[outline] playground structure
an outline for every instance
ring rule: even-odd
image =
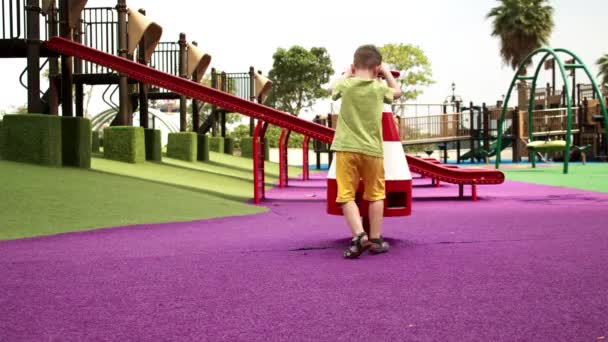
[[[269,120],[267,106],[248,107],[261,102],[271,89],[271,83],[252,67],[248,72],[230,73],[211,71],[211,86],[221,92],[236,95],[228,99],[208,95],[207,91],[193,92],[190,85],[170,85],[162,80],[170,75],[199,84],[211,58],[193,43],[188,44],[183,33],[177,42],[159,42],[162,28],[144,16],[144,11],[135,12],[127,9],[125,1],[118,1],[116,8],[86,9],[85,2],[62,1],[57,9],[51,1],[37,11],[33,0],[22,12],[45,22],[43,36],[49,39],[49,45],[33,38],[35,29],[24,31],[30,38],[21,43],[9,42],[22,47],[11,50],[13,55],[28,50],[36,52],[36,42],[40,43],[38,56],[49,56],[49,65],[53,66],[52,57],[68,65],[60,75],[51,67],[51,87],[41,99],[39,90],[29,97],[28,108],[49,107],[48,113],[56,112],[56,105],[62,102],[63,116],[71,116],[71,92],[60,92],[68,84],[75,83],[75,116],[82,116],[82,86],[86,84],[110,84],[108,102],[113,103],[111,94],[119,92],[119,103],[114,105],[118,113],[112,121],[112,125],[131,125],[133,109],[140,108],[140,126],[148,126],[147,99],[180,99],[180,131],[186,131],[186,100],[192,97],[194,113],[199,113],[204,101],[213,106],[211,114],[201,125],[197,114],[192,116],[194,132],[226,136],[225,117],[227,113],[238,113],[251,116],[250,127],[253,143],[255,176],[254,197],[257,203],[264,198],[264,136],[269,123],[284,128],[279,144],[282,175],[279,186],[287,186],[287,147],[291,131],[305,134],[305,152],[310,139],[314,140],[315,152],[326,152],[332,137],[336,119],[332,116],[316,118],[316,125],[303,129],[304,122],[272,115]],[[518,77],[518,107],[507,107],[508,100],[491,106],[457,102],[423,105],[395,104],[392,111],[397,114],[399,136],[403,146],[431,145],[443,151],[445,164],[449,147],[457,149],[457,163],[469,158],[474,163],[494,157],[499,161],[502,149],[511,144],[514,162],[520,161],[527,145],[534,152],[533,137],[559,138],[564,137],[572,142],[565,147],[564,160],[567,166],[572,144],[582,149],[589,144],[589,158],[597,160],[606,159],[605,102],[596,85],[577,84],[569,89],[567,77],[562,73],[563,89],[559,91],[555,83],[537,91],[535,82],[540,70],[539,66],[534,77]],[[407,156],[412,171],[432,178],[437,185],[441,181],[459,184],[461,197],[464,185],[472,185],[472,197],[476,199],[476,184],[499,184],[502,180],[499,175],[477,174],[421,158]],[[105,51],[109,56],[118,51],[121,58],[150,66],[161,73],[150,76],[147,69],[138,73],[126,69],[134,67],[112,62],[108,66],[106,54],[99,58],[96,51]],[[67,46],[64,41],[53,38],[55,32],[91,48],[88,52],[76,52],[80,47]],[[561,69],[585,68],[575,55],[571,64],[557,63]],[[35,73],[28,74],[28,90],[33,93],[36,88]],[[103,38],[97,38],[97,32],[111,32]],[[427,106],[427,114],[419,115],[418,110]],[[247,104],[235,103],[235,98],[245,100]],[[70,76],[70,61],[75,73]],[[59,13],[60,20],[54,19],[53,14]],[[28,70],[35,70],[33,60]],[[531,153],[530,160],[534,161],[535,153]],[[526,81],[533,81],[531,89]],[[305,165],[308,160],[304,152]]]
[[[58,91],[70,89],[75,84],[76,116],[83,116],[81,87],[85,84],[105,84],[114,85],[107,102],[111,105],[112,93],[119,92],[119,104],[112,106],[118,113],[112,120],[112,125],[131,125],[133,108],[140,108],[140,126],[147,128],[149,123],[147,105],[149,99],[180,99],[180,131],[186,131],[186,97],[194,98],[194,113],[198,112],[198,101],[210,103],[214,108],[209,119],[199,127],[196,121],[197,115],[193,116],[194,131],[200,133],[210,129],[219,121],[222,126],[220,134],[225,135],[225,114],[232,111],[259,119],[253,130],[254,172],[254,196],[256,203],[264,198],[264,136],[269,123],[284,128],[280,144],[283,175],[281,185],[286,185],[287,148],[290,131],[306,135],[305,148],[311,138],[315,140],[315,144],[329,144],[333,137],[333,130],[313,123],[301,120],[258,104],[269,89],[270,82],[250,67],[248,75],[234,75],[212,71],[212,87],[221,90],[210,98],[207,91],[197,92],[192,90],[193,84],[200,85],[200,81],[211,57],[197,49],[195,44],[187,44],[185,34],[181,34],[178,43],[160,42],[161,27],[144,16],[145,11],[134,12],[128,9],[124,0],[118,0],[116,8],[85,8],[86,1],[61,1],[58,9],[53,1],[45,5],[51,28],[59,24],[62,40],[51,32],[47,43],[37,40],[43,50],[57,58],[52,51],[61,52],[62,72],[59,76],[51,66],[51,85],[49,91],[48,114],[58,114],[57,106],[62,103],[62,116],[73,116],[72,91]],[[39,108],[42,102],[40,97],[29,96],[28,108]],[[29,92],[38,94],[35,81],[27,84]],[[32,0],[27,9],[37,8],[37,2]],[[420,169],[431,168],[432,163],[422,163]],[[436,179],[451,179],[439,172]],[[235,95],[227,99],[217,94],[227,95],[232,91]],[[53,19],[53,13],[59,12],[59,21]],[[192,81],[184,84],[176,80],[185,81],[192,77]],[[235,80],[248,78],[248,82],[239,82]],[[33,11],[39,19],[41,11]],[[39,70],[31,68],[33,64],[28,64],[28,70]],[[31,45],[36,40],[27,40]],[[134,52],[139,48],[136,59]],[[112,55],[118,50],[118,57]],[[106,114],[108,121],[112,114]],[[250,120],[250,130],[254,125]],[[169,91],[160,91],[162,87]]]
[[[554,50],[547,48],[542,48],[534,51],[525,58],[520,65],[510,85],[502,111],[498,127],[498,149],[500,150],[506,111],[508,102],[514,87],[518,80],[523,81],[531,80],[532,84],[529,96],[529,103],[527,108],[528,118],[528,143],[533,144],[535,135],[533,110],[537,101],[535,96],[537,80],[541,69],[545,61],[552,57],[553,65],[557,64],[564,84],[563,96],[566,102],[566,108],[565,115],[560,115],[561,130],[557,132],[552,127],[546,135],[553,134],[565,135],[565,140],[563,144],[553,144],[546,146],[535,144],[530,147],[533,152],[541,150],[551,151],[563,147],[564,156],[563,167],[563,173],[568,174],[568,164],[573,143],[572,139],[574,119],[573,102],[569,96],[570,92],[567,77],[565,70],[568,69],[572,71],[572,75],[575,75],[576,69],[582,69],[590,80],[592,85],[593,97],[600,99],[599,104],[601,111],[601,117],[604,123],[605,129],[604,141],[608,134],[608,113],[601,93],[593,77],[585,65],[578,56],[568,50],[559,48]],[[523,76],[522,72],[533,57],[538,54],[544,54],[535,71],[534,76]],[[584,131],[584,123],[589,119],[582,116],[582,111],[579,110],[576,117],[578,118],[578,132]],[[559,59],[557,53],[562,53],[567,55],[572,58],[566,64]],[[534,168],[535,164],[536,153],[531,153],[529,158]],[[496,168],[498,168],[501,161],[500,154],[498,154],[496,160]],[[572,97],[575,98],[576,92],[572,88]],[[565,132],[563,129],[565,124]]]

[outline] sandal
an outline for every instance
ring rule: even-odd
[[[363,233],[358,234],[354,240],[351,240],[351,244],[348,250],[344,251],[344,257],[348,259],[355,259],[359,257],[362,253],[369,249],[371,245],[367,236],[367,235],[364,231]],[[362,240],[365,238],[367,238],[366,241]]]
[[[370,251],[371,254],[379,254],[388,252],[388,251],[390,247],[389,243],[384,240],[383,240],[381,236],[379,239],[371,239],[369,240],[371,244]]]

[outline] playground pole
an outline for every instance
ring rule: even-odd
[[[118,0],[117,2],[116,9],[118,13],[118,53],[120,57],[127,59],[128,50],[127,45],[127,11],[126,0]],[[118,125],[128,125],[130,121],[129,118],[129,110],[128,79],[126,75],[120,73],[119,80],[119,109],[117,117],[117,121]]]
[[[224,138],[226,137],[226,114],[227,114],[225,110],[221,110],[220,113],[220,129],[221,137]],[[229,90],[227,83],[227,77],[226,72],[223,71],[221,74],[221,85],[222,91],[226,92],[230,91]]]
[[[249,71],[249,83],[250,101],[254,102],[256,101],[255,86],[255,70],[253,66],[250,66]],[[255,126],[254,119],[250,117],[249,124],[249,136],[252,137],[254,132]],[[257,99],[258,103],[261,103],[260,99]]]
[[[49,109],[49,114],[54,115],[58,115],[59,98],[60,90],[59,67],[59,63],[57,57],[49,57],[49,97],[48,101]],[[58,36],[57,25],[57,20],[58,22],[56,6],[51,6],[47,15],[48,21],[49,36],[52,38]]]
[[[475,151],[476,153],[475,144],[475,139],[476,139],[474,127],[474,115],[473,102],[470,102],[469,106],[470,116],[469,114],[470,120],[470,134],[471,154],[471,163],[474,164],[475,162]]]
[[[486,157],[485,158],[485,162],[488,163],[489,159],[490,148],[489,145],[490,145],[489,138],[489,111],[487,107],[485,101],[482,105],[482,109],[483,131],[483,143]],[[500,154],[500,151],[495,152]]]
[[[198,133],[198,132],[200,125],[200,108],[199,110],[200,105],[201,105],[199,101],[195,99],[192,99],[192,131],[196,133]],[[199,74],[197,69],[195,69],[191,79],[196,82],[199,78],[198,79]],[[192,41],[192,45],[194,46],[198,46],[198,43],[196,41]],[[205,75],[199,75],[202,77]]]
[[[42,113],[42,105],[40,97],[40,26],[39,21],[41,10],[38,0],[27,0],[26,8],[27,14],[27,59],[28,71],[27,75],[28,81],[28,113]]]
[[[77,117],[84,117],[84,86],[82,82],[76,82],[74,86],[75,100],[75,113]],[[82,39],[83,29],[82,27],[84,23],[79,14],[78,22],[78,26],[74,35],[74,40],[79,43],[82,43]],[[74,57],[74,71],[78,74],[82,74],[82,60]]]
[[[186,37],[185,33],[180,33],[179,40],[179,76],[183,78],[187,78],[187,59],[186,48],[187,44]],[[179,99],[180,109],[180,132],[185,132],[187,128],[187,100],[184,95],[180,95]]]
[[[139,82],[139,125],[145,129],[149,128],[148,101],[148,85],[143,82]],[[147,65],[145,53],[146,47],[146,40],[144,35],[139,44],[138,57],[138,61],[140,64]],[[139,13],[145,16],[147,12],[143,9],[139,9]]]
[[[62,116],[73,116],[73,98],[72,94],[73,76],[73,57],[66,55],[61,55],[61,78]],[[60,36],[73,41],[73,32],[70,26],[70,15],[69,0],[60,0]]]

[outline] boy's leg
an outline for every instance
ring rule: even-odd
[[[355,202],[356,191],[359,184],[360,178],[357,162],[358,157],[357,154],[346,152],[336,152],[336,178],[338,193],[336,201],[342,205],[342,210],[348,225],[354,238],[363,231],[363,228],[358,207]]]
[[[354,201],[350,201],[342,205],[342,210],[345,217],[348,225],[351,230],[353,238],[360,234],[364,232],[361,219],[360,212],[358,207]]]
[[[375,201],[369,203],[369,214],[368,212],[370,223],[370,239],[379,239],[382,234],[382,229],[384,206],[384,199]]]
[[[370,222],[370,239],[379,239],[382,233],[382,229],[384,206],[385,191],[384,170],[384,162],[383,158],[377,158],[366,156],[364,167],[362,169],[362,176],[365,188],[364,199],[369,200],[369,210],[368,214]]]

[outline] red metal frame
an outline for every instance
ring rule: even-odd
[[[332,143],[335,130],[331,128],[305,120],[281,111],[213,89],[187,79],[171,75],[147,66],[129,60],[121,57],[112,55],[60,37],[54,37],[44,43],[45,48],[65,55],[69,55],[108,67],[141,82],[160,87],[227,110],[249,116],[264,122],[267,128],[268,123],[293,131],[326,143]],[[501,184],[504,180],[504,174],[497,170],[475,170],[449,169],[441,165],[436,165],[412,156],[406,156],[411,171],[426,176],[450,183],[461,184]],[[262,191],[256,191],[255,195],[260,193],[262,197],[256,197],[256,202],[264,196],[262,184]],[[263,145],[263,141],[253,145]],[[473,192],[476,198],[476,187]],[[263,169],[263,159],[261,164]]]
[[[303,159],[303,166],[302,164],[303,171],[302,176],[304,181],[309,179],[309,142],[311,138],[309,136],[305,136],[303,142],[303,147],[302,145],[303,152],[303,156],[302,161]]]
[[[293,115],[244,99],[205,86],[187,79],[171,75],[155,69],[129,60],[121,57],[112,55],[60,37],[54,37],[44,43],[45,48],[64,54],[72,56],[108,67],[141,82],[160,87],[222,108],[228,111],[243,114],[283,128],[287,128],[293,131],[330,144],[334,134],[334,130],[325,126],[301,119]]]
[[[254,183],[254,203],[259,204],[263,198],[265,200],[265,174],[264,170],[265,156],[265,134],[269,124],[258,119],[258,121],[254,131],[253,142],[253,161]]]
[[[497,170],[463,169],[449,165],[444,165],[435,160],[429,160],[408,155],[406,155],[410,171],[424,176],[431,177],[439,187],[440,181],[442,181],[459,185],[459,196],[463,198],[463,185],[472,185],[472,193],[471,197],[473,201],[477,201],[477,185],[498,184],[503,183],[505,178],[503,173]]]
[[[289,129],[283,129],[280,136],[279,145],[279,167],[280,171],[279,178],[279,187],[282,188],[288,186],[288,153],[289,139],[291,132]]]

